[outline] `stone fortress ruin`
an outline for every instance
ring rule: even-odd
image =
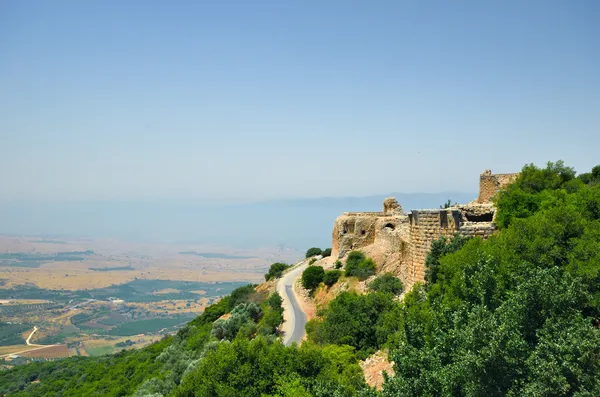
[[[477,199],[468,204],[459,204],[441,209],[421,209],[405,212],[395,198],[391,197],[384,200],[382,212],[346,212],[335,220],[332,238],[332,258],[336,260],[342,258],[351,251],[359,249],[376,261],[381,271],[390,271],[400,278],[406,286],[411,287],[415,282],[424,281],[425,260],[433,241],[443,236],[459,235],[486,238],[495,231],[495,208],[491,200],[499,190],[515,180],[518,174],[493,174],[487,170],[480,175],[479,194]]]

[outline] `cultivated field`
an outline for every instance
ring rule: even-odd
[[[40,358],[49,359],[64,358],[68,357],[72,355],[66,345],[60,344],[61,345],[56,345],[34,349],[27,351],[19,355],[29,358]]]
[[[113,284],[121,284],[137,279],[177,280],[213,282],[218,281],[236,281],[261,282],[268,266],[277,261],[293,263],[301,256],[299,252],[289,249],[274,248],[247,250],[234,250],[221,247],[200,245],[136,244],[110,240],[45,240],[36,238],[0,236],[0,252],[9,253],[24,253],[40,255],[51,255],[57,252],[80,254],[90,251],[80,260],[72,255],[63,260],[59,257],[52,261],[40,261],[32,264],[30,260],[21,262],[21,266],[11,262],[0,263],[0,277],[3,281],[5,288],[20,284],[32,284],[44,289],[56,289],[77,290],[107,287]]]

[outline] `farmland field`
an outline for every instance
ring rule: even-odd
[[[22,356],[30,358],[42,358],[46,359],[65,358],[70,356],[70,353],[66,345],[62,344],[61,345],[57,345],[45,347],[29,351],[21,354]]]
[[[110,354],[114,352],[114,348],[113,345],[107,344],[106,345],[90,346],[86,346],[85,349],[90,356],[98,356],[106,354]]]
[[[195,317],[193,316],[180,316],[182,317],[170,318],[159,318],[135,321],[121,324],[117,326],[108,332],[109,335],[122,336],[126,336],[157,332],[165,328],[170,328],[189,321]]]
[[[37,360],[52,359],[69,355],[97,355],[140,347],[176,331],[184,324],[202,313],[205,307],[238,287],[263,280],[264,273],[272,262],[290,262],[302,255],[294,250],[277,247],[257,249],[227,249],[223,247],[190,243],[156,244],[106,240],[76,239],[72,240],[35,237],[0,235],[0,351],[8,353],[30,351],[27,356],[11,361],[12,365],[19,365],[33,358]],[[40,346],[26,346],[25,341],[35,326],[37,330],[29,342]]]
[[[18,324],[0,323],[0,346],[8,346],[13,345],[24,344],[25,340],[21,336],[22,333],[33,328],[30,324]]]

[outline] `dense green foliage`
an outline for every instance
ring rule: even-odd
[[[299,348],[294,345],[288,348],[279,343],[272,343],[260,337],[253,340],[238,338],[230,343],[219,343],[208,350],[189,376],[185,377],[174,395],[180,397],[197,396],[232,397],[243,396],[247,397],[292,396],[353,396],[359,388],[364,387],[362,372],[351,349],[335,346],[319,348],[306,343]]]
[[[301,277],[301,281],[304,288],[310,290],[311,292],[315,290],[322,281],[323,281],[325,273],[323,267],[319,266],[308,266],[303,272]]]
[[[191,322],[173,337],[168,337],[143,349],[125,351],[102,357],[76,357],[53,362],[23,365],[7,371],[0,371],[0,395],[6,394],[18,396],[105,396],[109,397],[124,396],[144,397],[177,396],[250,396],[262,397],[307,396],[355,396],[359,390],[366,390],[363,376],[352,348],[337,346],[316,346],[305,343],[300,349],[296,345],[286,347],[276,340],[282,319],[282,298],[277,294],[258,293],[251,284],[234,290],[231,295],[208,307],[203,314]],[[231,313],[228,319],[215,321],[225,313]]]
[[[307,258],[314,256],[320,255],[322,254],[322,250],[320,248],[316,247],[311,247],[313,248],[309,248],[306,253],[305,256]]]
[[[282,263],[276,262],[278,263],[273,263],[270,267],[268,273],[265,274],[265,280],[267,281],[281,277],[284,271],[290,267],[292,266]]]
[[[311,320],[307,326],[307,332],[309,340],[322,344],[330,344],[349,345],[355,347],[363,359],[367,354],[372,353],[385,342],[388,334],[385,322],[388,314],[396,305],[391,294],[379,293],[372,293],[365,295],[359,295],[355,293],[343,292],[334,299],[325,310],[321,319]]]
[[[458,234],[449,239],[443,236],[439,239],[432,242],[430,250],[425,263],[425,273],[424,277],[428,287],[429,286],[435,283],[437,279],[437,274],[440,263],[440,258],[449,253],[454,252],[461,248],[469,239]]]
[[[330,287],[336,283],[342,275],[342,271],[338,270],[329,270],[331,271],[327,271],[324,273],[323,282],[326,286]]]
[[[428,263],[435,263],[435,277],[430,277],[426,288],[419,284],[406,295],[397,319],[399,331],[388,336],[391,357],[396,364],[396,376],[387,382],[383,391],[384,396],[442,395],[467,396],[593,396],[600,390],[600,332],[597,326],[599,317],[600,240],[600,185],[577,180],[573,171],[559,162],[542,169],[527,165],[515,184],[498,195],[498,215],[503,231],[486,241],[475,239],[468,241],[461,249],[450,241],[439,242],[446,254],[439,255],[433,252]]]
[[[375,273],[377,268],[376,263],[370,258],[366,258],[363,252],[357,251],[350,252],[346,261],[345,270],[345,275],[349,277],[351,276],[358,277],[361,281],[369,277]]]
[[[378,292],[390,293],[396,295],[401,294],[404,288],[401,280],[393,275],[392,273],[384,273],[375,278],[368,286],[371,291]]]
[[[323,250],[321,254],[323,257],[327,257],[331,256],[331,252],[332,250],[331,248],[327,248]]]

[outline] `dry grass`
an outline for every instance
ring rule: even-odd
[[[0,346],[0,356],[22,351],[25,351],[37,348],[37,346],[31,346],[23,344],[23,345]]]
[[[41,243],[32,238],[0,236],[0,252],[25,252],[50,253],[60,251],[73,251],[92,250],[98,254],[87,257],[83,262],[70,261],[45,263],[38,268],[0,267],[0,279],[6,279],[5,289],[14,285],[30,283],[42,288],[75,290],[99,288],[128,282],[136,279],[150,279],[196,281],[210,282],[217,281],[247,281],[260,284],[263,280],[263,274],[273,261],[295,262],[297,253],[289,252],[280,253],[276,249],[268,250],[263,249],[240,251],[228,251],[221,248],[196,245],[147,245],[108,240],[70,240],[63,244]],[[256,257],[249,259],[229,259],[207,258],[191,255],[181,255],[177,253],[189,250],[200,252],[219,252]],[[134,270],[95,271],[91,268],[110,268],[131,266]]]

